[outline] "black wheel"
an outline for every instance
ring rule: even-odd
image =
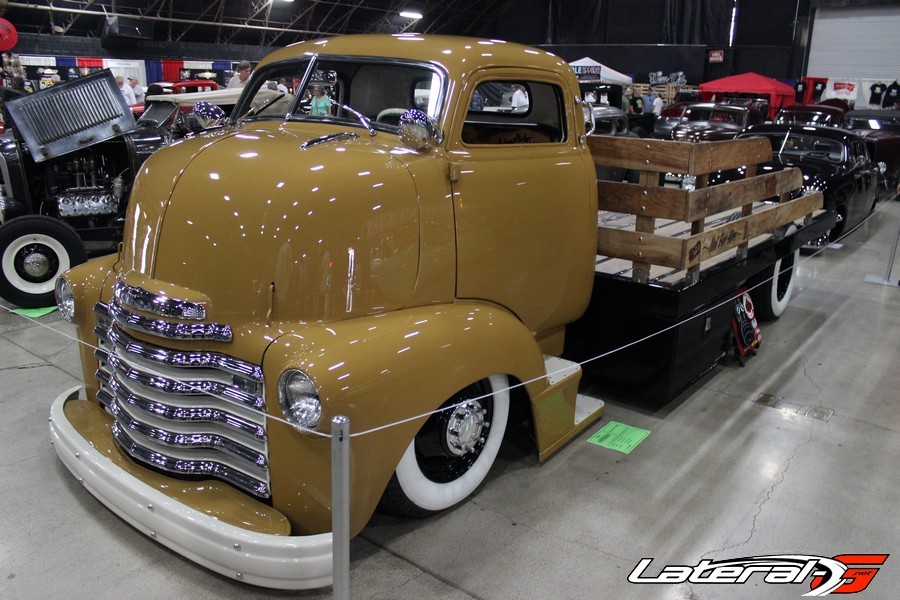
[[[86,253],[81,239],[72,227],[54,218],[40,215],[31,215],[13,219],[0,227],[0,261],[2,268],[0,275],[0,296],[12,303],[25,308],[37,308],[55,305],[54,292],[55,281],[62,273],[86,260]]]
[[[749,283],[753,286],[750,293],[756,317],[762,321],[775,321],[786,311],[794,286],[796,266],[799,260],[799,249],[781,258]],[[797,229],[792,226],[788,231],[788,236]]]
[[[467,387],[442,405],[446,410],[431,415],[408,447],[386,489],[380,505],[389,511],[406,516],[422,517],[450,507],[465,499],[482,483],[497,455],[505,430],[509,412],[508,377],[495,375]]]

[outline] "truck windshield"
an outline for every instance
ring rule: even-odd
[[[443,96],[443,75],[431,65],[400,60],[363,57],[327,57],[300,60],[279,62],[263,68],[253,75],[234,115],[246,119],[278,119],[349,123],[361,127],[360,118],[353,111],[366,117],[376,129],[396,131],[402,114],[413,108],[419,109],[435,119],[439,119]]]

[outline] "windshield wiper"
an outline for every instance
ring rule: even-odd
[[[341,104],[339,107],[346,110],[356,116],[365,129],[367,129],[370,135],[374,137],[378,133],[372,126],[370,120],[366,116],[345,104]]]
[[[285,96],[285,92],[281,92],[274,96],[273,96],[256,107],[252,107],[238,119],[236,123],[239,125],[246,119],[258,114]]]

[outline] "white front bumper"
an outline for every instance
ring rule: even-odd
[[[281,589],[308,589],[332,585],[332,533],[304,536],[282,536],[258,533],[225,523],[178,502],[123,470],[88,443],[69,422],[62,409],[67,401],[78,398],[79,386],[62,393],[52,404],[50,419],[50,437],[59,458],[85,488],[116,514],[148,536],[191,560],[225,576],[258,586]]]

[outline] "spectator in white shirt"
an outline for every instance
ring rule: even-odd
[[[128,77],[128,83],[134,93],[135,99],[135,103],[144,103],[145,92],[143,88],[135,77]]]
[[[529,100],[524,86],[520,84],[513,84],[513,93],[511,101],[511,107],[514,112],[524,112],[528,110],[529,104]]]
[[[123,76],[119,75],[120,76],[116,76],[116,82],[120,90],[125,98],[128,105],[136,104],[136,101],[134,92],[130,86],[125,84],[125,80]]]

